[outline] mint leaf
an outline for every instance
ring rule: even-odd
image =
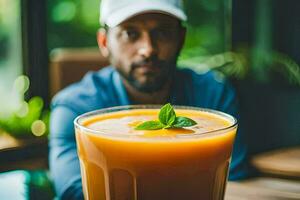
[[[189,118],[180,116],[176,117],[176,114],[173,108],[169,102],[168,104],[164,105],[161,109],[158,116],[159,120],[160,121],[148,121],[144,122],[136,127],[135,126],[135,130],[153,130],[175,128],[180,128],[192,126],[198,123],[195,122],[195,121]]]
[[[176,116],[175,112],[173,108],[170,103],[166,104],[165,104],[161,109],[159,113],[159,121],[166,126],[173,126],[171,125],[175,122]]]
[[[185,117],[176,117],[175,123],[172,126],[172,127],[179,128],[192,126],[198,124],[195,121],[189,118]]]
[[[135,130],[154,130],[161,129],[165,126],[158,121],[147,121],[143,123],[138,125],[139,126],[135,127]]]

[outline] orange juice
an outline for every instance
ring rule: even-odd
[[[191,127],[176,129],[146,130],[134,130],[135,126],[141,122],[156,119],[159,111],[159,107],[129,106],[100,110],[80,116],[75,120],[76,136],[85,199],[96,200],[216,200],[223,199],[227,178],[232,149],[237,127],[235,119],[225,113],[188,107],[175,107],[175,111],[178,116],[188,117],[196,121],[197,125]]]

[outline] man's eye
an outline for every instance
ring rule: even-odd
[[[153,32],[153,33],[156,38],[161,39],[171,39],[173,37],[173,33],[172,30],[162,29],[158,29]]]
[[[130,40],[134,40],[138,38],[139,37],[139,33],[135,30],[128,30],[124,31],[124,34],[126,38]]]

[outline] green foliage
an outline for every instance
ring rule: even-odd
[[[95,46],[97,45],[96,38],[96,33],[99,26],[99,8],[100,0],[48,0],[48,41],[49,50],[59,47],[78,47]]]
[[[273,20],[272,15],[268,14],[271,8],[268,3],[257,1],[259,11],[255,15],[256,19],[253,30],[256,38],[255,44],[251,44],[256,48],[248,48],[239,49],[235,52],[229,52],[231,49],[231,16],[232,12],[231,7],[232,0],[191,0],[187,1],[183,1],[188,20],[184,25],[188,28],[184,47],[178,60],[179,66],[188,67],[199,72],[204,72],[211,69],[216,69],[222,72],[227,76],[239,79],[249,79],[261,82],[275,82],[294,85],[300,85],[300,67],[292,58],[277,51],[272,51],[272,33],[270,28]],[[73,47],[96,46],[96,33],[99,26],[99,8],[100,0],[48,0],[48,20],[49,50],[58,47]]]
[[[28,188],[26,196],[29,199],[35,199],[37,198],[45,200],[51,200],[56,199],[55,197],[55,193],[54,188],[48,173],[44,171],[39,171],[35,170],[33,171],[27,171],[28,175],[28,179],[26,185]]]
[[[300,67],[292,58],[285,54],[274,51],[265,51],[261,49],[257,48],[247,48],[242,49],[238,49],[238,53],[231,52],[227,52],[222,54],[216,55],[211,57],[210,60],[219,60],[219,62],[210,62],[206,60],[206,64],[210,65],[209,68],[215,69],[220,71],[228,77],[239,80],[244,79],[251,80],[255,82],[266,83],[271,83],[279,85],[300,86]]]
[[[16,137],[21,138],[39,136],[46,136],[48,133],[48,128],[50,112],[44,109],[44,103],[41,97],[33,97],[28,101],[24,101],[24,95],[28,89],[30,84],[29,77],[22,75],[17,77],[10,92],[5,91],[0,94],[6,97],[1,99],[0,110],[0,132],[4,131]]]
[[[73,47],[96,46],[96,34],[97,30],[100,26],[99,21],[99,10],[100,0],[48,0],[48,38],[49,50],[59,47]],[[186,25],[188,29],[185,45],[183,52],[199,47],[205,48],[211,54],[225,51],[224,50],[227,35],[224,34],[224,23],[227,23],[226,19],[223,15],[230,11],[229,0],[193,0],[189,1],[183,1],[188,18]],[[188,56],[191,54],[185,54]]]
[[[300,68],[296,61],[295,61],[288,55],[272,50],[266,51],[259,48],[241,48],[234,52],[230,51],[213,55],[205,55],[205,53],[198,55],[195,51],[189,52],[190,54],[195,55],[190,57],[186,56],[178,62],[182,66],[187,66],[200,73],[203,73],[211,69],[220,71],[221,73],[227,77],[238,80],[250,80],[254,82],[269,83],[285,86],[293,86],[300,87]],[[203,51],[199,47],[198,51]]]
[[[6,132],[16,137],[20,138],[27,137],[40,136],[44,135],[45,137],[48,133],[48,128],[50,112],[48,111],[43,111],[43,100],[39,97],[33,97],[27,102],[23,102],[25,108],[13,113],[8,117],[0,119],[0,128]],[[36,121],[41,123],[36,127],[34,126]]]

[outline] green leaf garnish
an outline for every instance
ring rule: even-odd
[[[165,126],[163,124],[158,121],[145,121],[147,122],[143,122],[143,123],[138,125],[135,129],[136,130],[154,130],[161,129]]]
[[[177,117],[175,112],[173,108],[170,103],[166,104],[160,109],[160,111],[158,117],[159,121],[147,121],[140,124],[136,127],[135,126],[135,130],[153,130],[175,128],[180,128],[192,126],[196,125],[197,123],[193,120],[189,118],[180,116]]]
[[[162,124],[170,126],[173,124],[176,118],[176,115],[174,110],[170,103],[167,104],[166,104],[160,109],[159,116],[159,120]]]
[[[187,127],[192,126],[198,124],[195,121],[189,118],[185,117],[176,117],[175,124],[174,122],[173,127],[179,128],[183,127]]]

